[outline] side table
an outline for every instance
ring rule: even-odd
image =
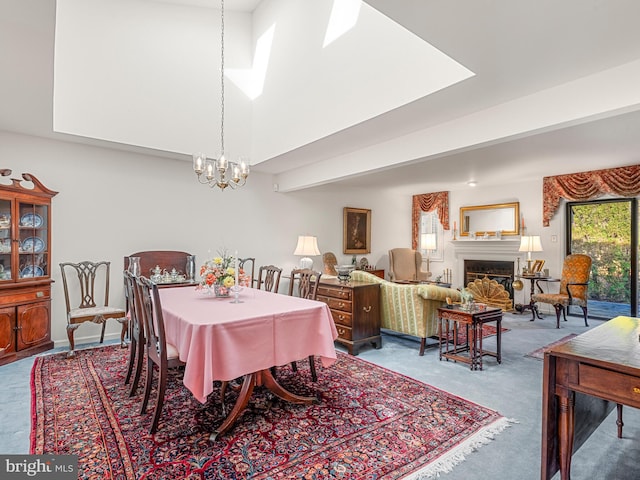
[[[439,327],[438,331],[439,339],[439,360],[443,358],[470,364],[470,370],[482,370],[483,366],[482,356],[487,355],[496,357],[498,363],[501,364],[501,335],[502,309],[493,307],[486,307],[481,309],[476,307],[471,310],[467,310],[458,305],[438,308]],[[483,325],[491,322],[496,322],[497,330],[497,352],[483,351]],[[465,328],[466,340],[463,344],[458,344],[458,334],[461,328]]]
[[[549,276],[527,275],[522,275],[516,275],[516,278],[525,279],[530,282],[530,293],[529,304],[523,304],[522,314],[526,309],[531,310],[532,314],[532,318],[531,321],[533,321],[537,318],[542,320],[542,317],[535,302],[533,302],[532,297],[535,293],[536,285],[540,293],[545,293],[539,285],[539,281],[554,281],[556,280]]]

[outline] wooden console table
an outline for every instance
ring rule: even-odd
[[[617,317],[561,345],[550,348],[544,355],[543,386],[541,480],[549,480],[560,469],[562,480],[570,479],[571,457],[613,409],[615,404],[624,405],[640,408],[640,318]],[[618,436],[621,436],[622,420],[622,407],[618,407]]]
[[[496,357],[498,362],[501,363],[501,334],[502,308],[488,307],[481,309],[465,310],[458,305],[438,308],[439,325],[438,329],[439,341],[439,359],[445,358],[468,363],[471,370],[482,370],[482,356],[487,355]],[[497,327],[497,352],[483,351],[483,324],[496,321]],[[463,325],[466,331],[466,342],[458,345],[458,332]],[[469,353],[464,355],[461,353]]]
[[[380,332],[381,321],[380,316],[380,285],[376,283],[350,281],[341,283],[338,279],[325,279],[321,277],[318,289],[317,299],[326,303],[330,308],[339,336],[336,341],[347,347],[349,355],[357,355],[359,347],[369,342],[376,348],[381,348],[382,343]]]

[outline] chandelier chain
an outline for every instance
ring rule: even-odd
[[[238,162],[229,161],[225,157],[224,131],[225,109],[225,33],[224,0],[220,0],[220,24],[221,46],[220,69],[221,103],[220,142],[220,154],[219,158],[207,158],[206,154],[198,152],[193,154],[193,169],[200,183],[205,184],[211,187],[217,187],[223,191],[228,187],[235,188],[244,186],[249,175],[250,171],[250,167],[244,159]]]
[[[224,140],[224,130],[225,104],[224,100],[225,96],[224,75],[224,51],[225,47],[224,40],[224,0],[221,0],[221,156],[223,156],[225,151]]]

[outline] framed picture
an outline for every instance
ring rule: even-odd
[[[370,253],[371,249],[371,210],[347,207],[343,208],[343,250],[345,254],[363,254]]]
[[[540,273],[542,270],[543,266],[545,262],[544,260],[535,260],[532,266],[532,273]]]

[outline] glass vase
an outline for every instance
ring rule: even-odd
[[[187,280],[192,281],[194,280],[195,276],[195,255],[188,255],[186,259],[185,271],[187,276]]]
[[[218,284],[214,284],[213,287],[214,293],[216,297],[229,297],[230,295],[230,289]]]

